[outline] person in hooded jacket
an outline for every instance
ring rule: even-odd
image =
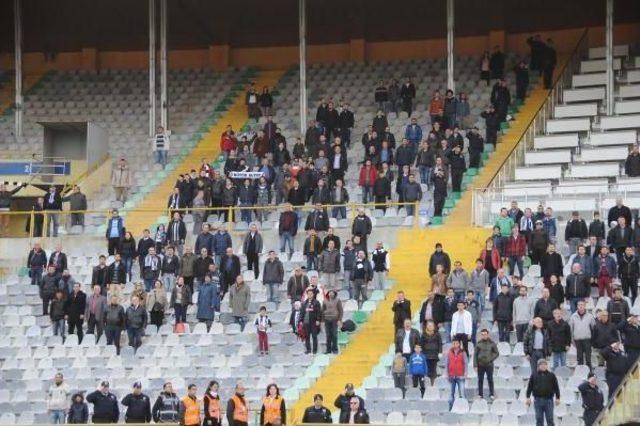
[[[88,404],[84,401],[84,397],[82,393],[75,393],[71,399],[71,404],[68,410],[67,415],[67,424],[87,424],[89,419]]]

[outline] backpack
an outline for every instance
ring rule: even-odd
[[[356,329],[356,324],[351,320],[347,320],[345,321],[344,321],[342,326],[341,329],[342,332],[354,332]]]

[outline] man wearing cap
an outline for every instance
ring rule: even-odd
[[[117,423],[119,419],[119,412],[118,401],[115,395],[110,392],[109,383],[108,381],[103,381],[98,389],[87,396],[86,401],[89,403],[93,404],[93,410],[92,423]]]
[[[125,423],[149,423],[151,420],[151,410],[149,397],[142,393],[142,384],[138,381],[133,384],[132,392],[125,396],[121,402],[123,406],[127,407],[125,415]]]
[[[323,406],[323,396],[320,394],[315,394],[313,400],[313,405],[305,409],[304,415],[303,416],[302,423],[321,423],[330,424],[332,423],[332,419],[330,410]]]
[[[171,382],[166,382],[163,387],[163,391],[159,395],[152,409],[153,417],[155,423],[177,423],[179,419],[179,415],[180,401],[173,389]]]
[[[227,404],[227,418],[229,426],[247,426],[249,421],[249,407],[245,397],[245,388],[242,382],[238,382],[235,387],[234,395],[229,400]]]
[[[180,402],[180,424],[184,426],[200,426],[200,404],[196,394],[197,392],[197,388],[195,384],[189,384],[187,394]]]
[[[582,401],[582,406],[584,410],[583,417],[583,421],[585,422],[585,426],[590,426],[594,424],[595,420],[600,412],[604,407],[604,396],[601,389],[598,387],[596,374],[589,372],[587,378],[587,380],[578,386],[578,391],[580,392]]]
[[[533,372],[529,380],[526,391],[526,406],[530,406],[532,394],[534,398],[534,406],[537,425],[543,425],[545,417],[547,425],[554,426],[553,401],[555,395],[555,403],[557,406],[560,402],[560,394],[558,382],[556,377],[552,372],[548,371],[548,365],[546,359],[540,359],[537,363],[537,370]]]

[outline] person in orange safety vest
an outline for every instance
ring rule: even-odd
[[[249,420],[249,407],[244,395],[245,395],[246,388],[242,382],[238,382],[235,387],[234,394],[229,400],[227,404],[227,418],[229,426],[248,426]]]
[[[204,406],[204,419],[203,426],[220,426],[222,421],[220,402],[220,398],[218,393],[219,389],[219,383],[215,380],[210,382],[203,398]]]
[[[186,396],[181,399],[180,406],[180,424],[183,426],[200,426],[200,403],[196,396],[197,388],[195,384],[190,384],[188,387],[188,392]]]
[[[266,395],[263,399],[263,402],[260,415],[260,425],[265,426],[280,426],[286,424],[286,411],[285,402],[280,393],[278,386],[275,384],[271,384],[267,386]]]

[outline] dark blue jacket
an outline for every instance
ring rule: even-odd
[[[194,253],[199,256],[201,248],[206,248],[209,255],[214,255],[214,236],[210,233],[199,233],[196,239]]]
[[[231,237],[228,232],[221,233],[216,231],[213,238],[213,248],[216,255],[221,255],[225,254],[227,248],[232,247],[232,241]]]
[[[122,217],[117,217],[117,224],[118,234],[120,238],[124,238],[124,230],[123,221]],[[110,238],[111,233],[111,229],[113,225],[113,218],[109,218],[108,221],[105,235],[107,239]]]
[[[616,271],[616,263],[612,256],[607,256],[605,261],[608,274],[611,279],[613,279],[617,276]],[[595,277],[598,277],[600,275],[600,271],[603,261],[601,256],[597,256],[594,261],[594,270],[593,272]]]

